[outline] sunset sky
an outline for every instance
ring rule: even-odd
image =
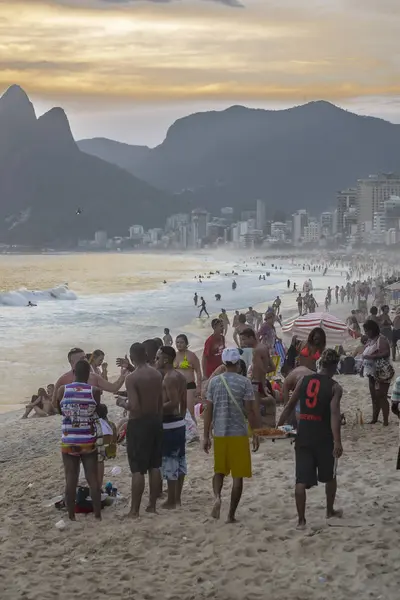
[[[168,127],[176,118],[199,110],[218,109],[234,104],[272,108],[280,108],[318,99],[326,99],[362,114],[372,114],[400,123],[400,0],[4,0],[0,0],[0,93],[13,83],[21,85],[34,101],[38,115],[54,105],[61,105],[67,111],[75,138],[105,136],[124,141],[154,145],[162,140]]]

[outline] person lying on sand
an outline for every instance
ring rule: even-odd
[[[306,501],[306,490],[317,485],[318,481],[325,484],[326,496],[326,518],[338,517],[342,516],[342,511],[334,510],[334,503],[337,489],[336,472],[337,459],[341,457],[343,452],[341,440],[341,421],[340,402],[343,391],[340,385],[333,380],[340,358],[336,350],[328,349],[322,353],[320,364],[320,372],[307,375],[300,379],[289,401],[286,405],[278,422],[278,426],[282,426],[287,420],[299,401],[300,411],[295,449],[296,463],[296,479],[295,494],[298,517],[298,529],[304,529],[306,525],[305,513]]]
[[[21,417],[24,419],[28,418],[29,414],[34,411],[34,417],[46,417],[51,416],[56,414],[56,413],[52,404],[52,396],[43,388],[39,388],[37,395],[33,395],[30,403],[26,407],[25,414]],[[50,385],[47,388],[51,393],[54,386]]]

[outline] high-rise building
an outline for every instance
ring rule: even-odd
[[[345,216],[352,211],[356,212],[357,196],[357,188],[348,188],[337,193],[337,209],[336,232],[338,234],[344,236],[348,235],[349,233],[346,227],[345,220]]]
[[[400,196],[400,175],[393,173],[383,173],[378,175],[371,175],[367,178],[358,180],[357,187],[357,220],[360,233],[368,230],[373,223],[374,217],[374,213],[380,213],[384,208],[384,201],[389,200],[392,195]]]
[[[328,236],[332,234],[333,226],[333,216],[332,212],[323,212],[321,215],[320,219],[321,231],[324,235]]]
[[[292,239],[295,246],[300,244],[303,237],[304,229],[308,224],[308,215],[306,210],[301,209],[294,213],[293,216]]]
[[[96,245],[100,247],[106,247],[108,239],[106,231],[96,231],[95,233],[94,240]]]
[[[390,196],[389,200],[385,200],[383,208],[385,214],[386,222],[386,227],[388,230],[391,229],[400,230],[400,196]]]
[[[192,226],[195,220],[197,227],[197,239],[200,240],[207,238],[207,227],[209,220],[209,214],[206,210],[200,209],[194,209],[191,214]]]
[[[165,226],[166,231],[174,231],[179,230],[180,226],[188,224],[189,220],[189,215],[184,213],[177,213],[167,218],[166,223],[166,228]]]
[[[266,223],[266,207],[265,202],[261,200],[257,200],[256,205],[256,226],[257,230],[263,230]]]
[[[281,241],[285,241],[287,233],[287,228],[286,223],[277,221],[278,222],[273,222],[271,225],[271,236],[274,240]]]
[[[137,237],[142,237],[144,234],[144,229],[142,225],[132,225],[129,229],[129,237],[132,239],[139,238]]]
[[[304,228],[303,233],[303,239],[305,243],[315,243],[319,241],[321,233],[321,227],[319,223],[314,221],[308,223]]]

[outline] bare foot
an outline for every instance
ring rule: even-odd
[[[226,522],[226,524],[234,524],[238,522],[236,518],[233,516],[228,516],[228,518]]]
[[[342,518],[343,516],[343,510],[341,509],[337,509],[339,510],[332,510],[331,514],[327,512],[327,519],[334,518]]]
[[[172,504],[167,501],[160,506],[164,509],[171,510],[172,510],[176,509],[176,504]]]
[[[149,504],[145,510],[146,513],[157,514],[156,507],[150,506]]]
[[[299,520],[296,528],[297,530],[302,531],[306,529],[306,520],[302,521]]]
[[[215,519],[219,519],[220,518],[221,504],[221,498],[216,498],[211,514],[211,517]]]

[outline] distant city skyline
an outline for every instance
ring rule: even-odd
[[[156,145],[162,141],[168,128],[176,119],[198,111],[222,109],[234,104],[263,108],[279,109],[322,99],[357,113],[380,117],[400,124],[400,62],[397,46],[400,30],[400,8],[398,0],[310,0],[306,3],[299,0],[169,0],[0,0],[0,94],[12,83],[20,84],[30,95],[39,115],[55,105],[62,106],[67,112],[75,138],[105,137],[134,144]]]

